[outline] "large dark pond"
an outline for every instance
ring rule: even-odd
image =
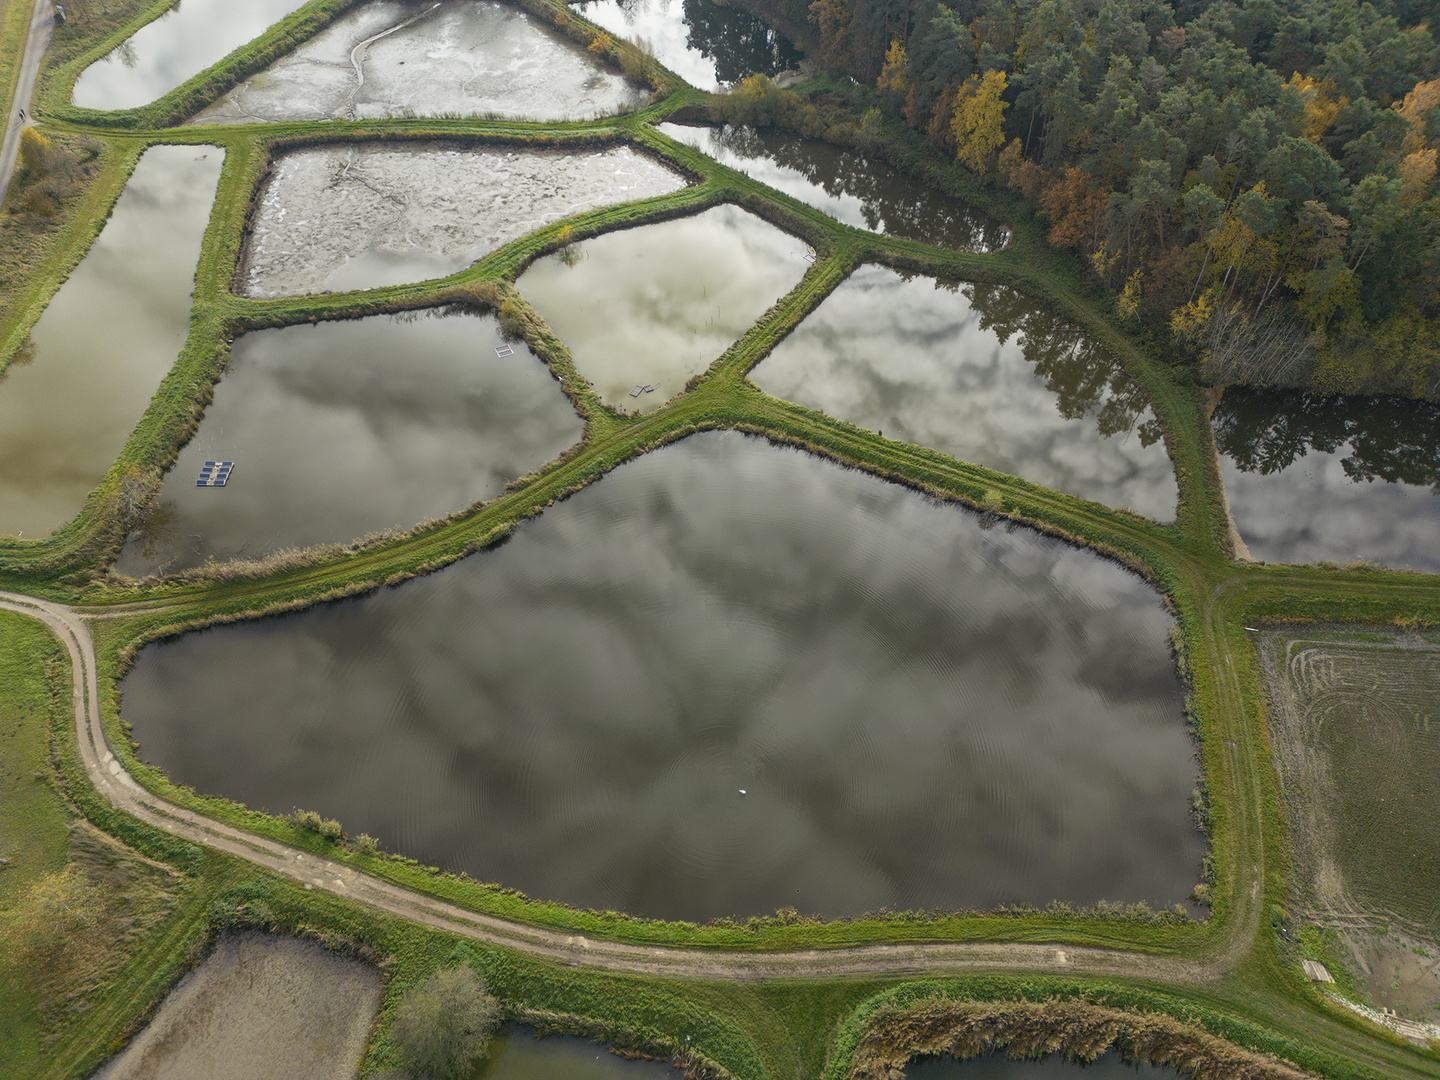
[[[863,266],[852,275],[754,370],[751,377],[763,390],[902,440],[923,445],[1069,493],[1167,520],[1173,517],[1178,492],[1159,426],[1141,389],[1112,355],[1073,326],[1009,287],[904,276],[883,266]]]
[[[964,201],[941,193],[877,161],[817,140],[808,140],[777,131],[762,131],[747,127],[699,127],[662,122],[657,129],[676,140],[693,146],[721,163],[816,208],[847,225],[966,251],[990,251],[1004,246],[1010,238],[1007,225]]]
[[[116,569],[131,575],[196,566],[207,560],[262,556],[289,547],[350,540],[381,529],[404,529],[501,493],[505,482],[543,464],[580,439],[583,425],[549,371],[524,345],[507,345],[493,316],[424,313],[260,331],[239,338],[201,426],[167,476],[156,505],[123,552]],[[231,460],[237,464],[225,488],[197,488],[198,471],[206,460]]]
[[[535,1038],[533,1029],[511,1024],[504,1027],[493,1037],[487,1057],[474,1068],[469,1080],[680,1080],[682,1073],[664,1062],[622,1058],[604,1047],[580,1038],[568,1037]]]
[[[704,435],[643,457],[523,526],[507,545],[395,590],[291,617],[213,630],[143,650],[122,691],[141,755],[186,784],[274,811],[311,807],[416,858],[579,905],[688,919],[772,911],[783,905],[834,916],[881,908],[958,908],[1015,902],[1180,901],[1192,890],[1204,846],[1188,815],[1196,767],[1165,638],[1172,621],[1140,580],[1091,554],[933,502],[859,473],[733,433]]]
[[[1222,473],[1234,521],[1252,557],[1266,561],[1297,563],[1365,559],[1395,568],[1440,573],[1440,405],[1400,398],[1317,397],[1300,393],[1234,389],[1227,391],[1213,415]]]
[[[997,1053],[961,1061],[949,1056],[912,1061],[905,1069],[906,1080],[1180,1080],[1182,1075],[1175,1068],[1128,1063],[1115,1053],[1107,1054],[1087,1064],[1055,1055],[1036,1060],[1015,1060]]]
[[[701,90],[713,91],[737,82],[754,73],[773,75],[799,67],[805,56],[788,39],[739,6],[724,5],[708,0],[590,0],[573,5],[577,12],[622,40],[640,40],[664,66]]]

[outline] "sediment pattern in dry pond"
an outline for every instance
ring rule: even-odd
[[[877,909],[984,907],[1010,902],[1181,901],[1194,885],[1204,845],[1188,814],[1196,767],[1164,638],[1171,621],[1141,581],[1092,554],[1016,530],[799,453],[732,433],[697,436],[633,462],[522,527],[509,543],[430,576],[355,602],[265,622],[221,628],[143,650],[122,691],[142,756],[195,788],[280,812],[305,805],[417,858],[570,903],[688,920],[793,907],[835,916]]]
[[[263,188],[242,265],[242,287],[247,296],[264,297],[372,288],[446,276],[540,227],[583,210],[665,194],[685,187],[685,181],[668,167],[627,147],[575,153],[430,145],[416,147],[340,146],[300,151],[283,156]]]

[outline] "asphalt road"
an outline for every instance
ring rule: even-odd
[[[32,18],[20,67],[19,79],[6,124],[3,142],[0,146],[0,202],[4,198],[16,167],[21,129],[30,118],[30,106],[40,65],[53,33],[54,25],[54,10],[50,0],[35,0]],[[27,121],[22,122],[20,115],[24,110]]]

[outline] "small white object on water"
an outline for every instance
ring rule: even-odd
[[[739,793],[743,796],[747,794],[746,790],[744,789],[739,789]]]

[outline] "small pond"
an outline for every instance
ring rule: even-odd
[[[261,190],[240,272],[243,293],[257,298],[380,287],[447,276],[544,225],[588,209],[665,194],[685,187],[685,179],[657,161],[626,146],[570,153],[420,143],[401,149],[388,146],[335,146],[297,151],[281,157]]]
[[[605,1047],[581,1038],[556,1036],[537,1039],[532,1029],[510,1023],[495,1034],[487,1056],[471,1073],[470,1080],[681,1080],[681,1072],[664,1062],[622,1058]]]
[[[312,943],[248,932],[222,934],[210,955],[166,996],[155,1016],[125,1049],[96,1073],[96,1080],[253,1080],[352,1080],[356,1075],[369,1031],[379,1008],[384,980],[374,967],[341,957]]]
[[[547,368],[522,344],[507,346],[493,316],[424,313],[255,332],[239,339],[199,429],[165,479],[158,503],[123,552],[116,569],[132,575],[183,569],[214,559],[262,556],[285,548],[353,539],[381,529],[405,529],[428,517],[439,517],[500,493],[505,482],[545,463],[579,440],[583,425]],[[237,464],[224,488],[196,487],[200,467],[206,461],[231,460]]]
[[[834,917],[879,909],[987,907],[1016,902],[1181,901],[1193,888],[1205,846],[1188,812],[1197,769],[1165,636],[1173,622],[1140,580],[1093,555],[758,439],[727,433],[700,435],[640,458],[518,528],[510,542],[432,575],[362,599],[260,622],[223,627],[144,648],[123,684],[124,709],[143,757],[183,783],[279,813],[309,807],[412,857],[576,905],[695,920],[793,907]]]
[[[604,401],[615,408],[651,411],[682,390],[689,377],[702,372],[805,275],[807,243],[728,203],[689,217],[602,235],[535,262],[517,281],[517,287],[567,345],[581,374],[590,380]]]
[[[908,278],[888,268],[866,265],[856,271],[754,369],[751,378],[767,392],[902,440],[925,446],[1069,493],[1169,521],[1174,514],[1178,490],[1159,426],[1142,391],[1113,356],[1074,327],[1009,287]]]
[[[285,16],[304,5],[304,0],[184,0],[158,19],[148,23],[109,54],[85,69],[75,83],[72,100],[81,107],[105,110],[132,108],[148,104],[190,79],[262,33]]]
[[[999,1052],[963,1060],[948,1056],[915,1060],[905,1067],[906,1080],[1182,1080],[1183,1074],[1171,1067],[1127,1063],[1119,1054],[1111,1052],[1087,1064],[1056,1055],[1039,1059],[1014,1060]]]
[[[661,64],[700,90],[716,91],[757,72],[772,76],[801,67],[805,55],[784,36],[738,5],[720,4],[711,0],[590,0],[572,5],[575,11],[620,39],[641,41]]]
[[[231,124],[281,121],[494,114],[536,120],[584,119],[631,110],[643,102],[648,93],[588,55],[584,48],[513,5],[492,0],[449,0],[419,4],[397,0],[372,0],[348,12],[289,56],[242,84],[191,120],[197,124]]]
[[[1251,557],[1268,562],[1295,563],[1368,560],[1394,568],[1440,574],[1440,406],[1427,402],[1385,397],[1317,397],[1293,391],[1231,390],[1225,392],[1213,417],[1223,479],[1233,518]]]
[[[696,148],[725,165],[816,208],[846,225],[970,252],[992,251],[1008,244],[1009,230],[1002,222],[958,198],[948,196],[880,162],[818,140],[808,140],[778,131],[762,131],[747,127],[695,127],[665,122],[656,127],[667,136]]]
[[[223,152],[211,147],[155,147],[146,151],[90,252],[54,297],[0,381],[0,533],[37,536],[72,519],[113,464],[165,375],[173,365],[188,333],[194,275],[223,160]]]

